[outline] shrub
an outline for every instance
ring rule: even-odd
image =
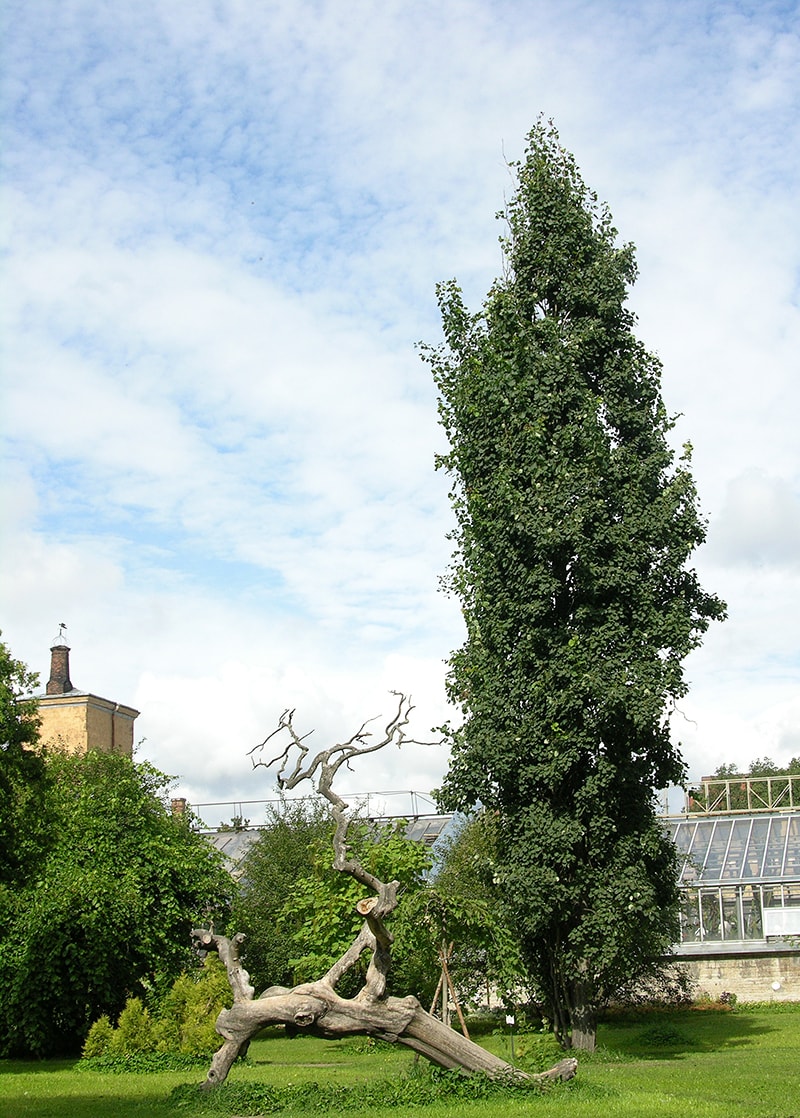
[[[156,1029],[156,1046],[159,1051],[173,1051],[191,1055],[204,1055],[213,1053],[220,1046],[221,1038],[215,1031],[215,1021],[221,1009],[231,1004],[232,996],[225,968],[216,955],[207,955],[201,970],[193,975],[184,974],[176,981],[161,1004]]]
[[[638,1038],[639,1044],[646,1048],[679,1048],[692,1047],[694,1043],[691,1038],[679,1029],[667,1022],[659,1022],[641,1031]]]
[[[88,1034],[82,1052],[83,1058],[96,1058],[105,1054],[109,1048],[114,1033],[114,1029],[108,1016],[104,1014],[95,1021]]]
[[[215,1022],[220,1010],[231,1002],[231,993],[224,966],[216,955],[208,955],[197,973],[181,975],[151,1014],[138,998],[128,998],[115,1030],[106,1014],[99,1018],[92,1026],[83,1049],[83,1058],[126,1056],[141,1052],[209,1057],[219,1046],[222,1040],[215,1030]]]
[[[117,1027],[110,1038],[109,1051],[117,1053],[130,1053],[151,1050],[153,1046],[152,1025],[150,1014],[139,998],[129,998],[120,1016]]]
[[[549,1069],[565,1055],[553,1032],[546,1033],[522,1033],[517,1041],[516,1054],[516,1062],[523,1070],[535,1073]]]

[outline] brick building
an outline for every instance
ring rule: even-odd
[[[83,753],[93,750],[132,756],[134,724],[139,712],[131,707],[73,687],[70,677],[70,648],[67,643],[62,625],[51,647],[51,666],[45,694],[38,698],[41,722],[40,739],[44,745],[63,749],[71,753]]]

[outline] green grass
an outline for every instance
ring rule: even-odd
[[[731,1012],[709,1009],[620,1016],[600,1026],[598,1052],[581,1059],[577,1080],[541,1095],[430,1100],[431,1088],[427,1074],[404,1089],[405,1102],[389,1106],[360,1094],[383,1080],[397,1087],[413,1068],[408,1050],[380,1045],[369,1052],[360,1040],[330,1042],[274,1036],[252,1043],[249,1064],[234,1066],[226,1086],[201,1099],[186,1087],[202,1078],[202,1072],[113,1073],[80,1068],[74,1061],[0,1062],[0,1118],[176,1118],[199,1115],[254,1116],[265,1112],[254,1096],[254,1089],[277,1088],[289,1107],[278,1112],[285,1118],[310,1114],[306,1101],[330,1097],[332,1114],[345,1109],[332,1098],[335,1087],[356,1087],[364,1106],[346,1111],[355,1118],[396,1118],[405,1114],[423,1114],[428,1118],[509,1118],[524,1115],[542,1118],[800,1118],[800,1005],[740,1007]],[[481,1043],[508,1057],[508,1039],[488,1036]]]

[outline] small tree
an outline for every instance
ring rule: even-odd
[[[417,921],[427,925],[442,949],[449,953],[448,971],[461,999],[489,1003],[493,997],[501,997],[508,1002],[528,999],[528,980],[512,916],[505,906],[495,881],[498,862],[498,830],[496,814],[482,811],[465,820],[439,851],[429,887],[413,898],[410,908]]]
[[[82,756],[55,755],[48,760],[49,789],[39,808],[52,831],[49,845],[27,885],[19,890],[0,947],[0,1054],[44,1056],[79,1051],[92,1022],[103,1014],[116,1018],[129,996],[143,996],[160,983],[165,989],[191,959],[187,940],[193,922],[210,911],[225,914],[232,885],[219,856],[185,818],[173,817],[167,797],[171,780],[149,765],[118,756],[92,752]]]
[[[319,794],[332,806],[334,868],[354,881],[371,895],[360,898],[355,907],[363,923],[354,940],[318,980],[306,982],[292,988],[271,987],[258,999],[239,958],[242,933],[226,938],[208,927],[192,930],[198,948],[217,951],[226,966],[233,995],[233,1006],[218,1015],[217,1030],[225,1041],[214,1057],[205,1083],[209,1087],[223,1082],[234,1060],[257,1032],[267,1025],[281,1024],[292,1030],[329,1038],[362,1034],[405,1045],[441,1066],[532,1079],[567,1079],[574,1075],[576,1062],[568,1058],[537,1078],[524,1075],[426,1013],[415,996],[393,997],[386,992],[394,938],[386,923],[398,905],[400,881],[383,881],[360,861],[349,846],[347,804],[333,789],[333,781],[341,766],[362,755],[405,740],[411,705],[407,698],[399,694],[396,712],[386,725],[384,734],[373,742],[366,722],[350,739],[310,756],[304,739],[294,729],[292,711],[284,712],[276,730],[255,751],[254,766],[264,764],[257,755],[275,736],[285,736],[286,744],[269,763],[277,765],[280,788],[293,789],[305,781],[316,780]],[[342,997],[336,989],[343,977],[359,967],[363,955],[369,958],[360,990],[351,998]]]
[[[257,989],[272,985],[290,985],[326,971],[347,948],[362,922],[354,906],[362,894],[356,881],[331,867],[332,821],[326,803],[313,797],[300,800],[285,800],[271,808],[267,824],[249,848],[239,868],[239,894],[233,905],[233,923],[247,937],[244,960]],[[390,978],[391,985],[422,997],[430,989],[430,963],[435,957],[422,926],[404,919],[410,898],[422,891],[431,856],[427,847],[406,837],[403,822],[378,826],[356,816],[349,822],[348,843],[361,864],[381,878],[397,878],[406,902],[397,914],[401,929]],[[363,974],[352,973],[347,981],[352,985],[363,981]]]
[[[310,797],[299,800],[286,800],[271,809],[264,828],[248,849],[237,871],[239,886],[233,901],[232,920],[235,926],[247,936],[246,961],[248,969],[258,988],[289,984],[293,979],[292,959],[295,953],[291,935],[286,934],[284,911],[287,901],[294,893],[298,881],[308,874],[315,850],[330,846],[331,821],[322,804]]]
[[[464,712],[463,726],[452,733],[452,761],[441,796],[447,807],[467,809],[478,802],[499,812],[502,858],[496,877],[516,924],[525,960],[565,1045],[594,1047],[596,1005],[619,984],[668,948],[676,933],[677,891],[674,851],[654,815],[654,790],[684,779],[683,763],[670,735],[669,713],[687,689],[681,665],[711,621],[724,615],[723,602],[702,590],[687,560],[704,538],[686,449],[676,466],[668,438],[672,425],[660,396],[660,364],[635,337],[625,295],[636,274],[632,245],[618,246],[610,216],[589,191],[553,128],[541,122],[530,133],[525,160],[512,166],[517,186],[506,211],[505,270],[477,315],[467,311],[455,282],[439,287],[446,346],[425,351],[440,392],[440,415],[452,449],[440,461],[452,476],[457,552],[448,587],[461,599],[468,638],[450,660],[449,693]]]

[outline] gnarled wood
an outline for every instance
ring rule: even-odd
[[[398,904],[398,881],[383,883],[348,854],[346,803],[332,790],[332,781],[340,766],[355,757],[403,741],[412,708],[409,698],[398,694],[398,707],[379,742],[371,743],[367,722],[348,741],[319,752],[307,763],[308,748],[293,728],[293,712],[285,711],[276,730],[250,753],[254,753],[282,732],[290,737],[285,749],[268,764],[280,763],[277,782],[290,790],[303,781],[316,779],[319,792],[330,802],[336,825],[334,837],[334,867],[352,876],[375,894],[359,901],[356,907],[365,922],[350,948],[320,980],[293,988],[271,987],[258,999],[239,958],[239,947],[244,938],[241,933],[229,939],[209,929],[193,929],[192,937],[199,950],[216,950],[225,964],[234,997],[232,1008],[221,1010],[215,1026],[224,1043],[213,1058],[205,1086],[222,1084],[237,1056],[245,1051],[251,1038],[267,1025],[282,1025],[293,1031],[330,1039],[361,1034],[405,1045],[441,1067],[535,1081],[572,1079],[578,1062],[567,1058],[545,1073],[533,1077],[512,1067],[427,1013],[414,996],[399,998],[385,995],[393,937],[384,922]],[[345,999],[336,994],[336,983],[356,964],[365,950],[372,953],[363,987],[355,998]],[[294,763],[287,775],[292,747],[298,752]],[[265,763],[253,759],[254,768]]]

